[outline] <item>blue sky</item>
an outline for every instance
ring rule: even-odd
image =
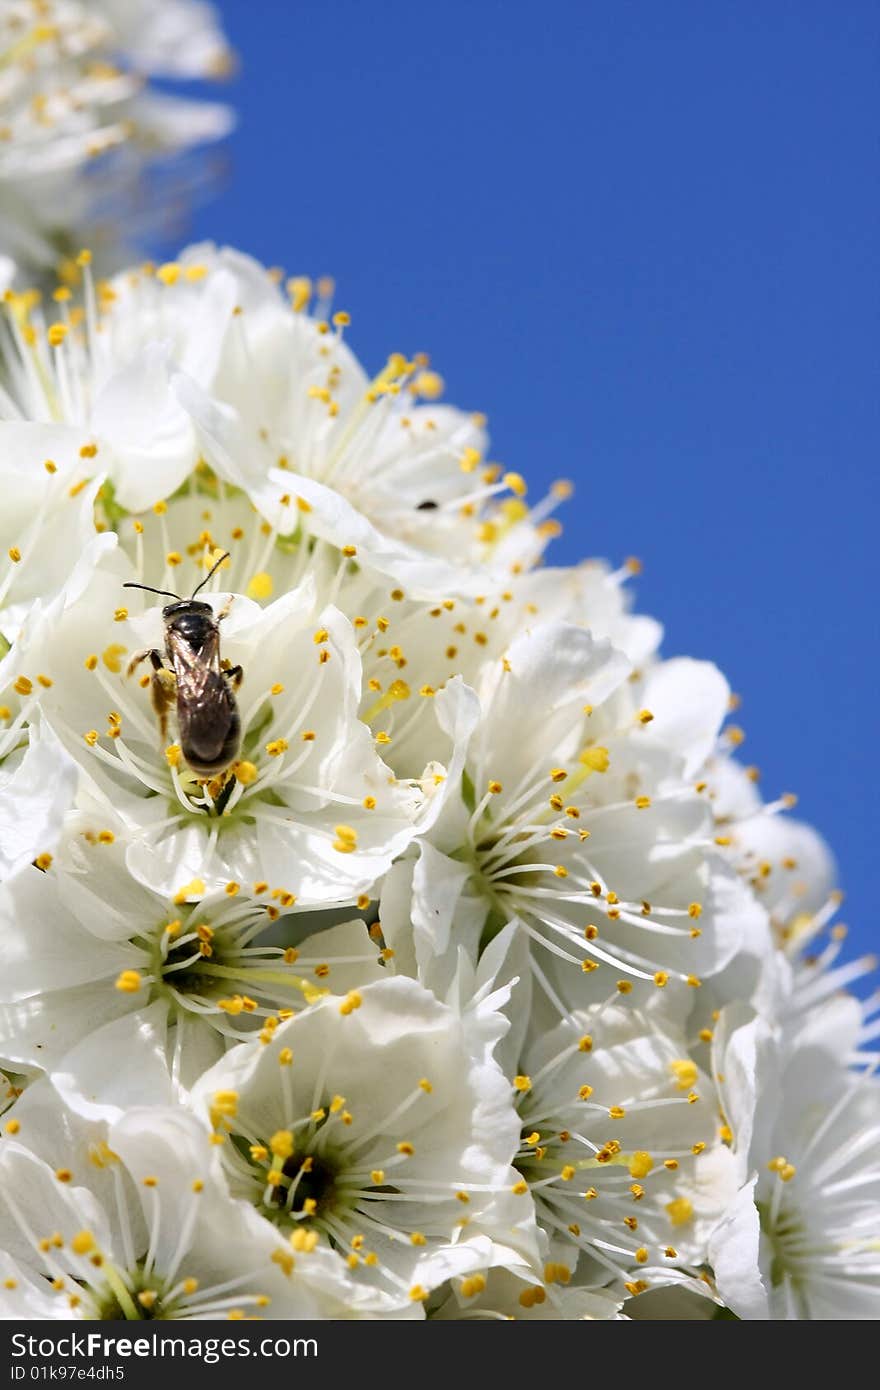
[[[666,624],[665,652],[713,658],[743,697],[744,757],[761,768],[765,795],[796,790],[802,814],[824,831],[838,855],[854,942],[865,947],[880,935],[868,874],[876,858],[877,718],[877,506],[878,181],[876,60],[880,9],[866,0],[664,0],[545,0],[445,0],[441,6],[335,0],[224,0],[220,7],[242,66],[228,93],[241,113],[224,188],[197,216],[191,233],[236,245],[293,273],[333,273],[353,323],[349,339],[369,366],[393,349],[429,351],[455,403],[489,414],[494,457],[530,478],[533,493],[560,475],[578,484],[554,559],[642,557],[637,604]]]

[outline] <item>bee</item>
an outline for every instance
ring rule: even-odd
[[[122,587],[137,588],[176,600],[162,609],[165,633],[165,652],[170,670],[159,651],[153,648],[134,656],[128,667],[129,676],[142,661],[149,659],[152,665],[151,697],[163,740],[167,742],[168,711],[175,702],[181,754],[195,775],[206,779],[223,772],[235,758],[241,741],[241,722],[234,690],[240,686],[243,675],[242,666],[230,666],[220,658],[219,622],[225,617],[229,607],[215,617],[211,605],[195,598],[229,554],[220,557],[189,598],[136,583],[127,583]]]

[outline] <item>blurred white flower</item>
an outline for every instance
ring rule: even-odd
[[[231,57],[211,6],[184,0],[41,0],[2,0],[0,7],[0,48],[3,58],[0,92],[0,247],[29,271],[43,272],[76,252],[84,243],[102,235],[101,222],[117,200],[128,201],[127,238],[132,236],[131,216],[139,182],[155,156],[171,154],[228,133],[232,117],[227,107],[173,97],[147,87],[151,74],[186,78],[220,76],[230,69]],[[123,246],[110,244],[107,257],[117,259]]]

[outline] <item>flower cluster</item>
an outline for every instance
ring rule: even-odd
[[[232,113],[220,104],[198,102],[148,87],[151,77],[183,79],[221,77],[231,69],[232,59],[211,7],[202,0],[0,0],[0,249],[26,270],[43,273],[89,240],[111,261],[122,251],[119,225],[125,220],[124,237],[129,237],[138,218],[146,229],[167,211],[167,202],[184,196],[184,183],[176,189],[169,168],[156,162],[228,133]],[[163,186],[143,187],[147,172],[163,177]],[[0,256],[0,272],[11,275],[12,263]]]
[[[878,1105],[868,1008],[846,989],[871,963],[842,964],[833,863],[816,833],[789,816],[795,798],[761,799],[755,770],[740,765],[731,690],[711,663],[662,657],[660,625],[631,611],[627,587],[637,562],[556,568],[542,560],[567,483],[532,503],[524,479],[489,459],[485,418],[442,404],[443,382],[424,355],[396,353],[371,377],[352,353],[331,283],[281,279],[241,254],[205,245],[96,283],[86,253],[77,258],[77,286],[45,306],[34,293],[7,293],[2,334],[0,580],[0,1058],[5,1074],[0,1161],[0,1305],[6,1318],[824,1318],[880,1315]]]

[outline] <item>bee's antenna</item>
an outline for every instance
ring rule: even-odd
[[[177,594],[132,582],[125,582],[121,587],[134,588],[139,589],[159,595],[168,596],[179,600],[180,596]]]
[[[229,552],[224,552],[213,565],[208,573],[202,581],[197,586],[193,591],[191,598],[195,598],[196,594],[209,582],[215,572],[224,561],[229,558]]]

